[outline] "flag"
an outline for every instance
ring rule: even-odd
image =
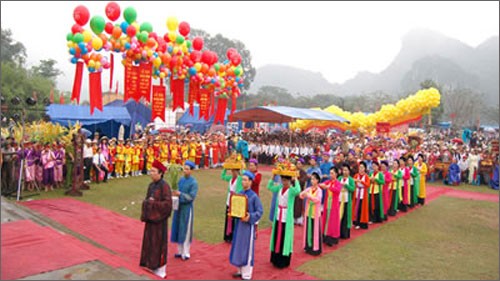
[[[49,99],[51,104],[54,103],[54,88],[51,88],[50,94],[50,98]]]
[[[99,72],[94,72],[89,74],[89,92],[90,108],[90,112],[92,116],[94,112],[94,108],[96,108],[102,112],[103,111],[102,100],[102,92],[101,77],[101,73]]]
[[[59,102],[60,104],[64,104],[65,102],[64,98],[64,94],[65,93],[61,92],[59,98]]]

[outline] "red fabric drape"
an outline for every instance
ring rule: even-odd
[[[102,95],[101,76],[101,72],[95,72],[89,74],[89,90],[90,108],[91,116],[94,112],[94,108],[95,108],[99,109],[102,113],[103,108],[102,101]]]
[[[134,67],[132,64],[132,61],[127,59],[127,60],[125,64],[125,74],[124,81],[125,79],[124,94],[124,102],[131,98],[137,101],[139,101],[140,97],[138,97],[138,86],[139,72],[138,67]]]
[[[197,101],[199,102],[200,83],[198,82],[190,81],[189,86],[189,93],[188,100],[190,108],[189,109],[189,114],[192,116],[194,116],[194,102]]]
[[[199,115],[199,118],[197,119],[201,119],[204,118],[208,120],[209,119],[205,117],[208,116],[209,98],[209,93],[208,89],[202,88],[200,90]]]
[[[154,121],[156,117],[158,117],[165,122],[165,102],[166,96],[165,94],[166,90],[165,86],[159,85],[154,85],[152,89],[152,117],[151,121],[153,122]]]
[[[228,100],[227,98],[218,98],[217,103],[217,110],[215,113],[214,123],[216,124],[219,123],[224,124],[224,119],[226,111]]]
[[[115,94],[118,94],[119,85],[119,81],[117,79],[116,84]]]
[[[74,80],[72,94],[71,98],[72,102],[74,100],[76,100],[78,104],[80,100],[81,86],[82,82],[83,66],[83,62],[80,61],[76,63],[76,68]]]
[[[205,119],[207,120],[211,119],[209,118],[214,115],[215,111],[215,98],[214,91],[212,90],[209,91],[210,99],[210,109],[209,113],[206,117]]]
[[[172,95],[173,105],[173,109],[174,111],[179,107],[184,110],[184,80],[182,79],[171,79],[170,82],[170,90]]]
[[[137,86],[138,92],[136,100],[137,101],[139,102],[142,97],[148,102],[151,102],[151,97],[150,99],[151,94],[152,76],[152,65],[149,63],[141,63],[137,69],[138,75]]]
[[[114,66],[114,55],[112,52],[110,55],[110,75],[109,90],[111,93],[113,82]]]

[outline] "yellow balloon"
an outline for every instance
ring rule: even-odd
[[[67,44],[68,48],[70,48],[74,47],[74,43],[72,41],[68,41]]]
[[[164,72],[160,72],[160,78],[163,78],[161,79],[165,78],[165,73]]]
[[[177,54],[179,52],[179,48],[177,46],[173,48],[173,54]]]
[[[154,66],[158,67],[160,66],[162,61],[161,62],[161,58],[158,57],[154,59],[153,64]]]
[[[171,42],[175,42],[176,40],[177,35],[173,32],[169,32],[168,34],[168,38],[169,38]]]
[[[195,68],[197,72],[200,71],[200,70],[202,66],[200,65],[202,64],[198,62],[194,64],[194,68]]]
[[[83,39],[84,42],[87,43],[92,40],[92,33],[90,31],[86,30],[84,32],[83,30],[83,34],[82,32],[84,38]]]
[[[169,17],[167,20],[166,24],[169,31],[176,31],[178,27],[179,23],[177,18],[175,17]]]
[[[153,51],[151,50],[147,50],[147,56],[150,57],[153,55]]]
[[[97,37],[96,37],[92,39],[92,46],[96,51],[101,49],[103,45],[103,42],[101,38]]]
[[[98,61],[96,61],[95,64],[95,68],[98,69],[101,67],[101,63]]]
[[[95,61],[93,60],[89,60],[88,65],[90,67],[95,67]]]
[[[183,44],[185,45],[182,45],[181,49],[182,47],[182,51],[184,54],[188,54],[188,50],[187,45]]]
[[[135,27],[136,32],[139,33],[140,31],[140,26],[136,21],[131,24],[131,25]]]

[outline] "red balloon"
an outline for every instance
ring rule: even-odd
[[[235,48],[230,48],[228,49],[226,54],[228,59],[231,60],[234,55],[239,53],[237,51]]]
[[[90,17],[90,15],[89,11],[85,6],[81,5],[78,5],[74,10],[73,16],[76,23],[77,23],[82,26],[86,24],[88,21]]]
[[[238,66],[241,62],[241,57],[240,55],[236,55],[232,57],[231,62],[234,66]]]
[[[80,25],[76,24],[74,24],[71,29],[73,34],[80,33],[84,30],[83,29]]]
[[[126,30],[127,35],[130,37],[136,36],[135,35],[137,31],[136,29],[133,25],[129,25]]]
[[[148,38],[155,38],[153,39],[157,40],[157,34],[155,32],[151,32],[148,34]]]
[[[173,56],[170,61],[169,66],[170,64],[170,69],[172,70],[176,67],[178,62],[178,58],[177,56]]]
[[[113,31],[114,26],[113,25],[111,22],[107,22],[105,26],[105,32],[109,34],[111,34]]]
[[[189,34],[190,30],[190,25],[186,22],[181,22],[178,27],[179,33],[183,36],[187,36]]]
[[[210,64],[212,60],[212,56],[211,51],[207,50],[205,50],[202,54],[201,61],[202,59],[202,62],[210,65]]]
[[[200,62],[202,57],[202,53],[199,51],[193,50],[195,51],[192,51],[190,55],[190,59],[195,62]]]
[[[114,21],[118,19],[120,15],[120,8],[118,4],[114,2],[109,2],[106,6],[105,11],[106,15],[110,20]]]
[[[212,65],[216,63],[218,60],[218,55],[214,52],[212,50],[211,60],[210,64]]]
[[[202,47],[203,49],[204,42],[202,38],[201,37],[197,37],[193,39],[192,45],[194,50],[201,51]]]
[[[168,34],[169,33],[165,33],[163,37],[163,39],[164,39],[166,43],[170,42],[170,40]]]

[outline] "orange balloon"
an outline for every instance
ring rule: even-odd
[[[230,76],[234,75],[234,71],[230,66],[227,70],[226,74],[229,76]]]
[[[156,42],[154,38],[148,38],[147,43],[146,43],[148,47],[153,48],[156,46]]]
[[[115,42],[114,46],[113,44],[114,49],[120,49],[120,47],[121,47],[119,42]]]
[[[206,74],[208,71],[208,65],[204,63],[203,63],[200,72],[201,70],[201,72]]]
[[[101,39],[103,43],[104,46],[106,44],[108,39],[107,40],[107,36],[103,33],[102,32],[99,36]]]
[[[116,26],[114,28],[113,26],[112,35],[113,37],[119,39],[122,34],[122,29],[120,27]]]
[[[225,72],[226,71],[226,67],[223,65],[221,65],[219,71],[221,73]]]
[[[216,74],[216,72],[214,68],[213,67],[209,69],[208,74],[210,76],[215,76]]]

